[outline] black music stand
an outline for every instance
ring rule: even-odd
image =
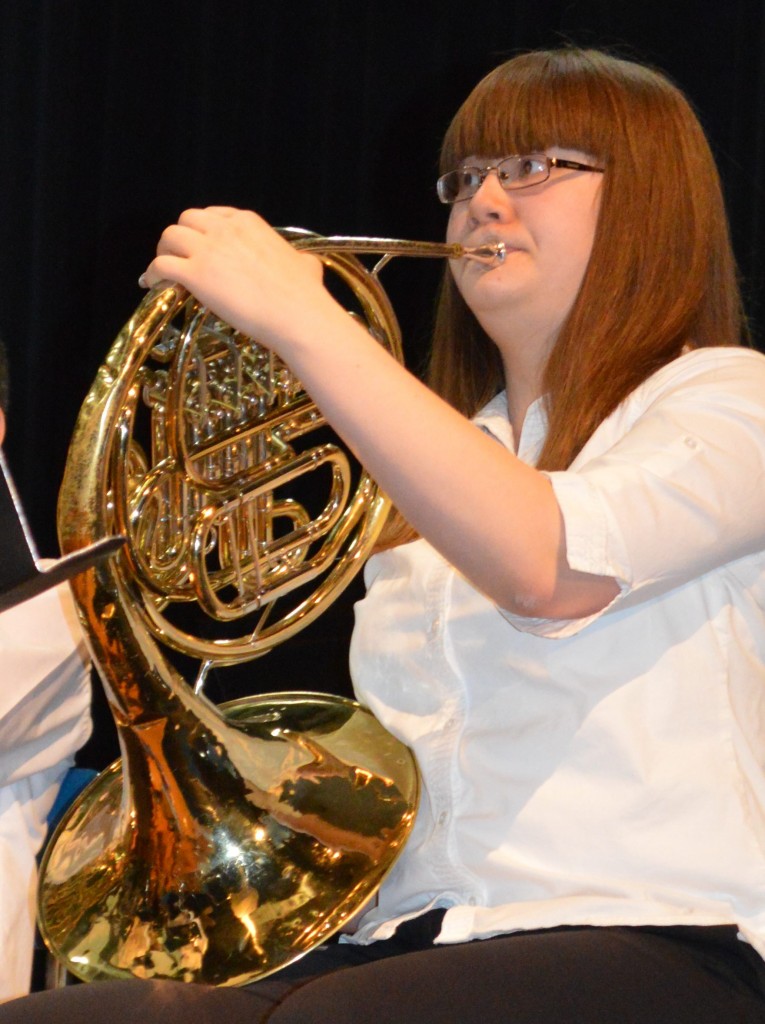
[[[117,552],[126,540],[120,536],[106,538],[89,547],[61,558],[45,568],[39,568],[38,555],[25,516],[22,505],[14,485],[1,448],[0,450],[0,612],[20,603],[73,576]]]

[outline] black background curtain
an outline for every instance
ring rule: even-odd
[[[457,105],[483,73],[518,50],[566,44],[605,46],[661,67],[689,94],[711,139],[724,181],[747,305],[758,346],[762,341],[765,217],[765,13],[761,0],[620,3],[616,0],[478,0],[472,3],[329,0],[271,2],[220,0],[1,0],[0,13],[0,258],[3,267],[0,330],[9,348],[13,384],[6,451],[41,551],[55,554],[55,500],[75,415],[109,343],[142,297],[137,283],[162,229],[186,207],[219,203],[255,208],[274,224],[302,226],[320,232],[440,239],[446,222],[433,187],[440,138]],[[290,648],[256,662],[244,690],[312,688],[348,692],[345,654],[356,588]],[[385,280],[404,328],[409,364],[417,369],[425,351],[438,267],[412,261],[386,270]]]

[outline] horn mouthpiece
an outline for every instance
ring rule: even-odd
[[[459,257],[474,261],[489,267],[497,266],[503,263],[506,257],[507,252],[505,242],[500,242],[472,247],[462,247]]]

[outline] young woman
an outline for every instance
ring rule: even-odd
[[[221,208],[188,211],[164,233],[144,281],[178,280],[219,315],[274,349],[295,370],[328,418],[396,503],[400,540],[374,555],[367,567],[368,596],[359,604],[350,660],[358,696],[416,752],[425,789],[413,836],[354,935],[245,990],[137,982],[82,986],[5,1005],[0,1020],[302,1022],[512,1021],[516,1023],[765,1021],[765,700],[765,359],[739,346],[745,331],[718,177],[703,133],[683,96],[659,73],[597,52],[568,50],[527,54],[503,64],[478,85],[455,118],[444,143],[439,193],[450,208],[447,238],[469,246],[502,243],[506,257],[495,265],[452,260],[442,292],[429,388],[392,361],[324,290],[317,261],[294,250],[253,213]]]

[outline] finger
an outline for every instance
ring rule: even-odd
[[[213,225],[217,223],[222,219],[228,220],[243,212],[236,208],[224,206],[210,206],[203,208],[190,208],[182,212],[178,219],[178,224],[190,227],[204,233]]]
[[[188,258],[194,251],[200,240],[200,231],[187,225],[175,224],[167,227],[160,237],[157,247],[157,254],[163,255],[168,254],[180,256]]]
[[[206,211],[225,217],[232,217],[244,211],[238,208],[227,206],[213,205],[205,208]]]
[[[156,257],[138,279],[139,286],[143,288],[151,288],[161,281],[178,283],[183,284],[184,268],[188,266],[187,262],[184,258],[171,255],[161,255]]]
[[[177,224],[198,229],[202,230],[206,221],[205,214],[205,209],[201,208],[188,208],[182,212],[178,218]]]

